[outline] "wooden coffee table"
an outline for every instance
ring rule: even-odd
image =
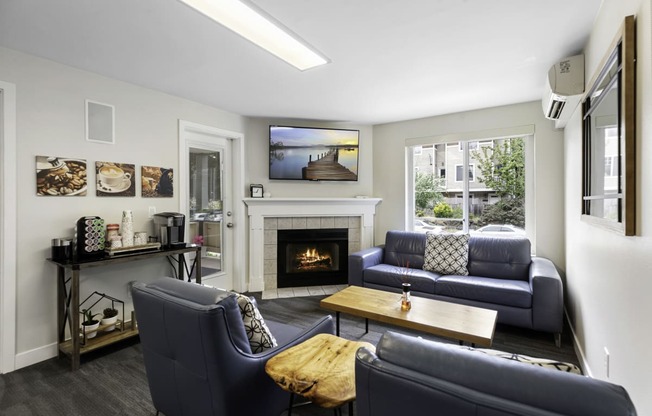
[[[355,398],[355,354],[358,349],[363,346],[375,352],[375,347],[366,342],[351,341],[329,334],[319,334],[280,353],[268,360],[265,367],[265,371],[281,388],[292,393],[288,413],[291,414],[293,394],[298,394],[308,399],[318,406],[325,408],[337,408],[349,402],[349,414],[352,414],[352,402]]]
[[[350,286],[322,300],[319,306],[336,312],[337,335],[339,332],[340,312],[366,318],[367,332],[369,319],[453,339],[483,346],[491,346],[495,328],[497,311],[414,296],[411,297],[412,307],[410,311],[402,311],[400,307],[401,294],[356,286]]]

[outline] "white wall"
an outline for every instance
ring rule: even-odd
[[[270,192],[273,197],[354,197],[358,195],[364,195],[371,196],[373,185],[373,153],[372,126],[319,121],[255,118],[247,118],[245,133],[247,140],[245,150],[247,161],[246,184],[255,183],[263,184],[265,192]],[[355,129],[360,130],[358,180],[357,182],[336,182],[322,181],[318,182],[279,180],[269,180],[269,125],[282,125]],[[246,195],[250,192],[247,188]]]
[[[383,242],[387,231],[393,229],[404,229],[405,219],[405,139],[438,136],[449,134],[468,133],[528,125],[535,125],[534,151],[535,168],[535,198],[534,203],[536,211],[535,235],[537,255],[549,258],[563,271],[565,267],[563,240],[563,179],[564,175],[563,156],[563,136],[562,131],[554,129],[554,123],[544,118],[540,102],[526,103],[473,111],[374,126],[374,196],[383,198],[383,203],[378,210],[376,228],[376,243]]]
[[[652,343],[652,336],[649,323],[652,312],[651,292],[652,246],[652,147],[649,140],[652,134],[652,86],[650,78],[652,73],[651,13],[649,0],[605,0],[585,51],[587,79],[592,79],[626,15],[637,15],[637,197],[637,237],[625,237],[581,221],[581,135],[580,114],[577,110],[565,129],[565,198],[568,311],[577,336],[577,340],[592,376],[625,386],[632,398],[640,415],[652,415],[652,398],[650,394],[650,376],[652,372],[652,362],[649,358],[649,347]],[[605,346],[610,354],[610,370],[608,378],[603,358]]]
[[[16,345],[18,368],[56,354],[56,267],[44,260],[50,256],[50,239],[57,237],[72,236],[75,221],[85,215],[97,215],[109,222],[120,222],[122,210],[133,210],[136,229],[152,232],[151,221],[147,218],[148,206],[155,206],[158,212],[179,210],[178,183],[173,198],[140,198],[140,184],[137,180],[136,197],[95,197],[94,161],[110,161],[136,164],[137,171],[143,165],[179,168],[178,120],[182,119],[234,131],[244,131],[244,119],[240,116],[158,92],[146,89],[0,47],[0,79],[16,85],[17,107],[17,230],[17,336]],[[35,181],[35,155],[51,155],[86,159],[89,166],[89,191],[86,197],[37,197]],[[170,271],[165,260],[160,260],[92,270],[82,274],[81,300],[94,289],[127,301],[127,283],[132,280],[150,279],[160,275],[169,275]],[[87,142],[84,135],[85,98],[114,105],[116,144],[110,145]]]

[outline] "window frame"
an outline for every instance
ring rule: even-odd
[[[582,220],[603,228],[628,236],[636,235],[636,78],[635,60],[636,48],[636,29],[634,16],[627,16],[606,55],[601,62],[599,69],[593,77],[582,100],[582,193],[581,216]],[[597,107],[591,106],[591,98],[604,79],[614,59],[614,55],[617,55],[619,105],[617,118],[619,133],[619,143],[620,169],[618,194],[591,195],[592,172],[601,172],[604,177],[605,163],[603,159],[601,168],[592,169],[592,144],[595,138],[591,134],[591,111]],[[619,200],[618,218],[616,221],[591,214],[591,202],[615,198]]]

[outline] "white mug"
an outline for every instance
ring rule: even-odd
[[[126,172],[118,166],[107,165],[100,168],[98,174],[100,181],[104,184],[108,186],[118,186],[123,185],[124,181],[130,179],[132,175],[128,172]]]

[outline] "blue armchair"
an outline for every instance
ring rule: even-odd
[[[235,297],[232,293],[170,278],[163,278],[149,284],[137,283],[132,286],[132,293],[148,380],[153,403],[156,410],[168,416],[229,415],[279,415],[289,404],[289,394],[276,385],[264,370],[267,360],[276,354],[319,333],[334,333],[334,326],[331,316],[323,317],[307,329],[303,330],[281,323],[265,321],[278,343],[278,347],[259,353],[252,353]]]

